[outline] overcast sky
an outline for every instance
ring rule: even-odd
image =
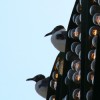
[[[44,37],[44,35],[52,30],[55,26],[60,25],[60,24],[65,26],[66,29],[71,15],[72,9],[74,5],[75,0],[0,0],[0,100],[45,100],[45,99],[39,96],[36,92],[34,86],[35,86],[35,82],[26,82],[26,79],[34,76],[41,73],[45,75],[46,77],[50,75],[53,65],[57,55],[58,55],[59,51],[54,48],[50,41],[50,37]]]

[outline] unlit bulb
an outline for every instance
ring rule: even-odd
[[[71,51],[74,52],[75,52],[75,50],[76,46],[80,43],[76,42],[73,42],[71,45]]]
[[[94,71],[95,71],[95,61],[94,59],[91,63],[91,70]]]
[[[86,95],[86,100],[92,100],[93,92],[93,90],[89,90]]]
[[[92,44],[96,49],[97,45],[97,36],[96,36],[95,37],[94,36],[92,40]]]
[[[92,16],[97,13],[100,13],[100,6],[96,5],[92,5],[90,8],[90,13]]]
[[[93,23],[100,26],[100,13],[96,13],[93,17]]]
[[[68,79],[72,80],[72,77],[75,72],[74,70],[70,69],[67,73],[67,75]]]

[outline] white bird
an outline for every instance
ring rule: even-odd
[[[45,78],[45,76],[41,74],[37,75],[36,76],[32,78],[29,78],[25,81],[35,81],[36,82],[35,87],[36,92],[41,96],[44,98],[48,97],[47,96],[47,92],[48,88],[49,80],[50,77]]]
[[[63,52],[65,52],[66,39],[67,33],[66,29],[63,27],[65,26],[59,25],[55,27],[51,32],[46,34],[45,36],[52,35],[51,37],[51,41],[55,48],[60,51]]]

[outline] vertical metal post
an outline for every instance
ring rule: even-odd
[[[92,23],[91,24],[91,19],[92,19],[89,13],[90,4],[90,0],[82,0],[82,21],[81,26],[82,24],[81,29],[82,34],[81,37],[82,35],[81,40],[81,100],[86,100],[86,92],[89,87],[88,86],[86,81],[87,79],[86,80],[87,76],[86,73],[87,73],[88,59],[88,57],[87,57],[90,46],[89,43],[90,45],[89,40],[89,29]]]

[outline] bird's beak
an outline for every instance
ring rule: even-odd
[[[30,78],[26,79],[26,81],[33,81],[35,79],[33,78]]]
[[[52,34],[52,32],[48,33],[43,37],[45,37]]]

